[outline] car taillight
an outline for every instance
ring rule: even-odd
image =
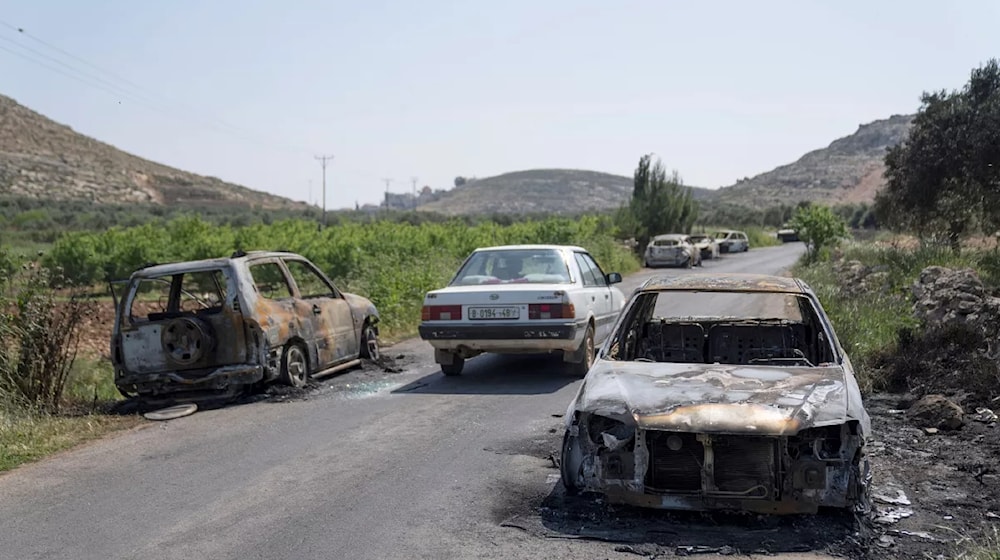
[[[462,313],[462,305],[424,305],[422,309],[421,318],[424,321],[451,320],[460,320]]]
[[[529,319],[571,319],[575,317],[575,309],[573,303],[563,303],[561,304],[530,304],[528,307],[528,313]]]

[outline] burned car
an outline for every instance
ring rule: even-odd
[[[305,386],[310,376],[331,373],[359,364],[362,358],[379,360],[378,313],[372,302],[360,296],[342,292],[312,263],[300,255],[284,252],[236,252],[231,257],[151,266],[134,271],[128,280],[111,283],[117,312],[110,347],[116,387],[124,396],[150,399],[189,397],[203,394],[234,395],[251,386],[276,380],[295,387]]]
[[[801,280],[774,276],[727,274],[697,274],[651,279],[635,291],[567,411],[561,463],[562,482],[568,492],[589,491],[603,493],[609,501],[655,508],[700,510],[723,509],[770,513],[814,513],[821,507],[868,509],[870,476],[865,444],[872,429],[851,364],[814,292]]]

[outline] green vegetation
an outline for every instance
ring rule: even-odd
[[[918,325],[913,317],[910,288],[924,268],[933,265],[955,268],[973,268],[987,287],[1000,286],[1000,252],[965,249],[957,254],[947,248],[938,246],[922,246],[910,249],[885,244],[853,243],[843,247],[841,264],[856,261],[879,273],[878,280],[861,287],[848,285],[838,267],[844,266],[827,258],[814,261],[803,260],[794,270],[794,275],[804,279],[816,292],[833,323],[841,343],[851,358],[863,390],[869,392],[888,388],[892,381],[882,369],[883,358],[893,354],[899,346],[900,337]]]
[[[847,227],[843,220],[828,207],[819,205],[808,205],[797,209],[788,225],[797,231],[799,237],[807,246],[806,259],[815,260],[827,250],[836,245],[847,236]]]
[[[1000,65],[995,59],[972,71],[970,79],[961,91],[923,93],[922,104],[906,142],[891,149],[885,157],[887,186],[877,195],[876,204],[880,218],[895,230],[915,233],[922,239],[945,239],[956,253],[960,250],[962,239],[979,230],[994,232],[1000,225],[1000,142]]]
[[[374,300],[383,318],[383,331],[389,339],[414,332],[425,291],[445,285],[465,257],[474,249],[482,246],[527,243],[579,244],[589,249],[605,270],[627,273],[639,268],[636,259],[615,239],[611,219],[591,216],[577,219],[559,218],[526,221],[503,226],[488,222],[469,227],[463,220],[414,224],[385,221],[358,222],[350,221],[319,231],[314,221],[292,220],[242,227],[215,225],[198,217],[185,217],[128,228],[113,228],[103,233],[67,233],[57,241],[43,259],[46,265],[60,270],[73,285],[93,285],[107,278],[127,278],[132,271],[147,264],[210,258],[229,255],[235,250],[287,250],[303,254],[322,268],[342,289],[362,294]]]
[[[654,235],[665,233],[689,233],[698,215],[698,207],[693,198],[692,190],[684,185],[679,175],[675,170],[668,179],[664,166],[659,159],[653,164],[650,154],[641,157],[634,175],[633,192],[628,205],[620,209],[617,216],[618,227],[625,236],[636,238],[638,249],[643,250]]]

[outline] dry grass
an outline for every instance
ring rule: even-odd
[[[55,453],[101,437],[112,432],[133,427],[142,421],[141,417],[97,414],[88,414],[76,416],[59,416],[37,413],[16,412],[11,410],[0,409],[0,472],[11,469],[28,462],[34,461]]]

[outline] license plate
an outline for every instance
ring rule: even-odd
[[[473,320],[506,319],[518,319],[520,310],[519,306],[494,306],[492,307],[472,307],[468,308],[468,319]]]

